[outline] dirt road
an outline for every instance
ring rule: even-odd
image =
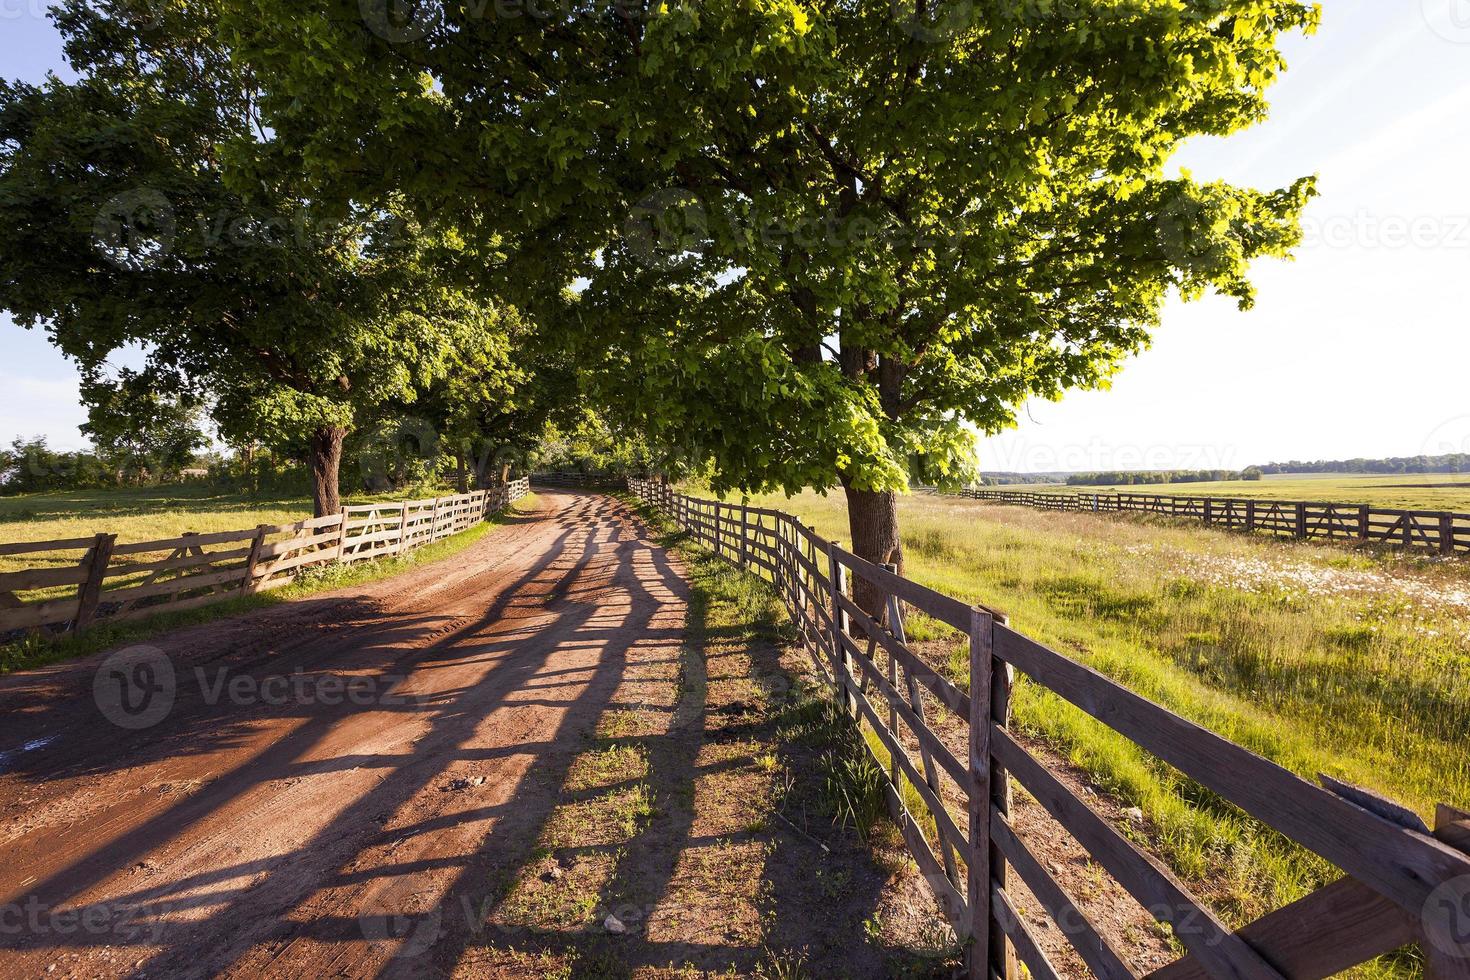
[[[538,508],[453,558],[381,582],[168,634],[120,661],[96,657],[0,680],[0,976],[361,975],[451,973],[479,922],[474,897],[528,856],[569,763],[625,688],[629,663],[678,663],[687,589],[669,557],[640,534],[634,517],[609,497],[547,493]]]

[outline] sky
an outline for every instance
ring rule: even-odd
[[[1252,271],[1259,299],[1248,313],[1222,297],[1169,305],[1151,348],[1130,362],[1106,391],[1069,393],[1060,403],[1031,402],[1016,429],[982,442],[981,466],[993,471],[1240,467],[1269,462],[1470,451],[1470,179],[1470,0],[1325,0],[1322,27],[1312,38],[1290,37],[1283,45],[1291,68],[1273,89],[1271,119],[1229,139],[1202,138],[1186,145],[1174,161],[1197,176],[1271,189],[1317,173],[1321,193],[1305,214],[1306,241],[1292,261],[1261,260]],[[77,373],[38,332],[22,330],[0,313],[0,440],[42,434],[57,448],[83,447]],[[44,0],[0,0],[0,75],[38,82],[50,69],[67,76]]]

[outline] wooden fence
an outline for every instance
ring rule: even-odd
[[[555,487],[566,487],[592,489],[619,489],[625,485],[625,478],[607,474],[587,473],[567,471],[533,473],[531,480],[533,484]]]
[[[852,554],[782,512],[688,497],[661,485],[633,479],[629,488],[714,552],[774,584],[818,670],[856,722],[867,726],[883,746],[887,804],[940,907],[968,946],[968,977],[1016,980],[1022,962],[1034,979],[1058,977],[1035,931],[1019,912],[1014,881],[1023,884],[1093,975],[1109,979],[1193,980],[1205,977],[1316,980],[1399,948],[1418,943],[1432,977],[1470,978],[1470,814],[1441,806],[1433,832],[1412,812],[1363,790],[1325,778],[1316,785],[1138,695],[1010,628],[1002,614],[937,593]],[[1210,791],[1343,870],[1343,878],[1240,929],[1231,929],[1185,885],[1044,765],[1009,730],[1009,699],[1016,670],[1067,700]],[[1185,951],[1176,962],[1144,974],[1130,963],[1129,950],[1109,941],[1037,855],[1009,815],[1013,783],[1022,785],[1107,873],[1174,934]],[[916,608],[969,636],[969,688],[963,689],[915,654],[905,636],[904,607]],[[850,597],[853,580],[862,579],[886,597],[884,614],[873,618]],[[957,754],[941,736],[937,713],[949,713],[967,732],[967,746]]]
[[[1302,539],[1323,538],[1362,542],[1378,542],[1410,548],[1425,548],[1446,556],[1470,550],[1470,513],[1389,509],[1362,504],[1127,493],[1050,492],[989,489],[966,489],[952,494],[973,499],[1053,510],[1156,513],[1175,517],[1199,519],[1208,524],[1245,531],[1255,531]]]
[[[119,544],[114,533],[74,539],[0,544],[0,556],[35,556],[38,566],[0,573],[0,637],[11,639],[37,629],[53,633],[80,632],[98,622],[120,622],[203,605],[285,586],[303,569],[400,555],[468,528],[530,492],[525,479],[505,486],[452,497],[346,506],[340,514],[285,524],[262,525],[246,530],[187,534],[168,539]]]

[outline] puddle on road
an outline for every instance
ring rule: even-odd
[[[29,740],[17,749],[0,751],[0,774],[8,771],[13,762],[21,755],[40,749],[54,742],[60,736],[53,735]]]

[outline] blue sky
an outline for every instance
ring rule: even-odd
[[[1266,124],[1228,139],[1193,142],[1175,159],[1197,175],[1268,187],[1317,172],[1322,192],[1307,214],[1308,240],[1294,262],[1261,262],[1254,271],[1260,300],[1248,314],[1219,298],[1170,306],[1151,349],[1130,363],[1108,392],[1071,393],[1060,403],[1032,402],[1017,429],[982,444],[982,466],[996,470],[1239,467],[1265,461],[1470,451],[1470,402],[1464,377],[1470,366],[1470,0],[1326,0],[1322,30],[1311,39],[1290,38],[1286,46],[1291,69],[1273,91],[1273,115]],[[76,374],[39,333],[21,330],[0,314],[0,439],[43,433],[57,446],[82,446]],[[0,74],[33,80],[63,66],[44,0],[0,0]]]

